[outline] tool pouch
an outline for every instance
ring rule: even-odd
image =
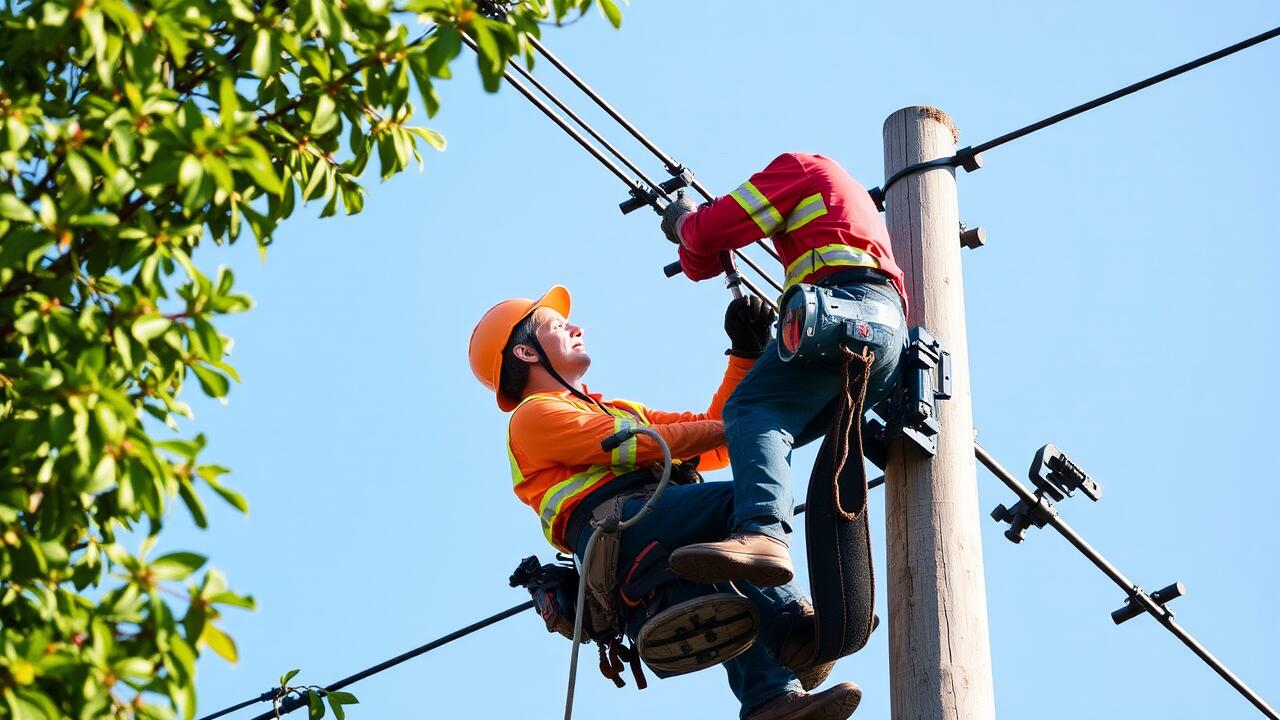
[[[590,637],[600,637],[606,634],[616,637],[620,622],[617,599],[618,584],[617,577],[619,558],[620,539],[619,532],[598,531],[594,547],[591,553],[590,564],[582,569],[586,585],[585,603],[585,614]]]
[[[812,597],[816,614],[816,656],[812,664],[830,662],[857,651],[865,645],[873,629],[874,605],[874,585],[867,513],[867,485],[861,430],[866,388],[874,355],[866,349],[859,355],[843,347],[844,384],[837,399],[838,407],[811,473],[808,489],[806,517],[807,553]]]

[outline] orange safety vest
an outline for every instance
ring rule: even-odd
[[[633,426],[649,426],[661,433],[675,459],[699,457],[699,470],[705,471],[723,468],[729,463],[720,416],[725,402],[754,361],[730,356],[723,379],[705,412],[672,412],[656,410],[628,400],[604,400],[593,394],[601,408],[565,391],[534,394],[525,397],[512,412],[507,441],[507,450],[512,472],[513,489],[518,498],[537,512],[545,538],[561,551],[570,551],[573,540],[564,537],[569,519],[583,499],[618,476],[657,465],[660,470],[661,454],[657,443],[650,437],[634,436],[609,453],[599,443],[609,435]]]
[[[638,469],[635,461],[639,438],[632,437],[612,451],[609,465],[595,464],[580,468],[565,466],[546,469],[526,477],[512,449],[509,435],[508,440],[508,456],[511,467],[514,491],[521,500],[537,510],[545,537],[553,545],[563,551],[571,551],[563,537],[566,523],[579,503],[596,488],[618,476]],[[600,402],[614,418],[614,433],[638,425],[649,425],[645,409],[641,404],[616,399]],[[589,413],[596,412],[593,407],[575,397],[560,398],[556,395],[539,393],[530,395],[521,401],[513,413],[532,400],[545,397],[564,400],[583,412]]]

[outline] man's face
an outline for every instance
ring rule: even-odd
[[[536,336],[552,365],[563,375],[576,375],[580,377],[590,365],[590,358],[586,351],[581,328],[571,323],[558,312],[549,308],[539,308],[536,317],[537,323]]]

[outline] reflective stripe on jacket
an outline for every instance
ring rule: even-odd
[[[512,413],[507,446],[515,494],[538,513],[545,538],[563,552],[571,549],[564,535],[566,523],[581,500],[619,475],[661,463],[662,454],[656,442],[645,436],[634,436],[611,452],[603,451],[599,442],[609,435],[633,425],[651,426],[663,436],[676,459],[700,457],[700,470],[720,469],[728,463],[720,414],[725,401],[754,362],[730,356],[728,367],[707,411],[678,413],[653,410],[626,400],[604,400],[593,394],[605,410],[566,391],[528,395]]]
[[[903,275],[893,256],[887,228],[865,189],[834,161],[820,155],[789,153],[777,157],[770,165],[729,194],[685,216],[679,227],[681,265],[689,279],[699,280],[717,276],[722,270],[718,256],[722,251],[743,247],[764,236],[771,239],[785,268],[787,287],[798,282],[816,282],[847,267],[873,267],[887,274],[906,303]]]

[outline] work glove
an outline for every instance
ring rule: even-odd
[[[681,240],[677,232],[677,228],[680,218],[689,213],[694,212],[698,209],[697,204],[682,195],[668,205],[663,214],[661,222],[661,229],[670,242],[679,245]]]
[[[771,337],[771,328],[776,318],[776,313],[757,296],[752,295],[733,299],[727,306],[724,323],[724,329],[729,338],[731,346],[727,354],[742,358],[753,359],[759,358]]]

